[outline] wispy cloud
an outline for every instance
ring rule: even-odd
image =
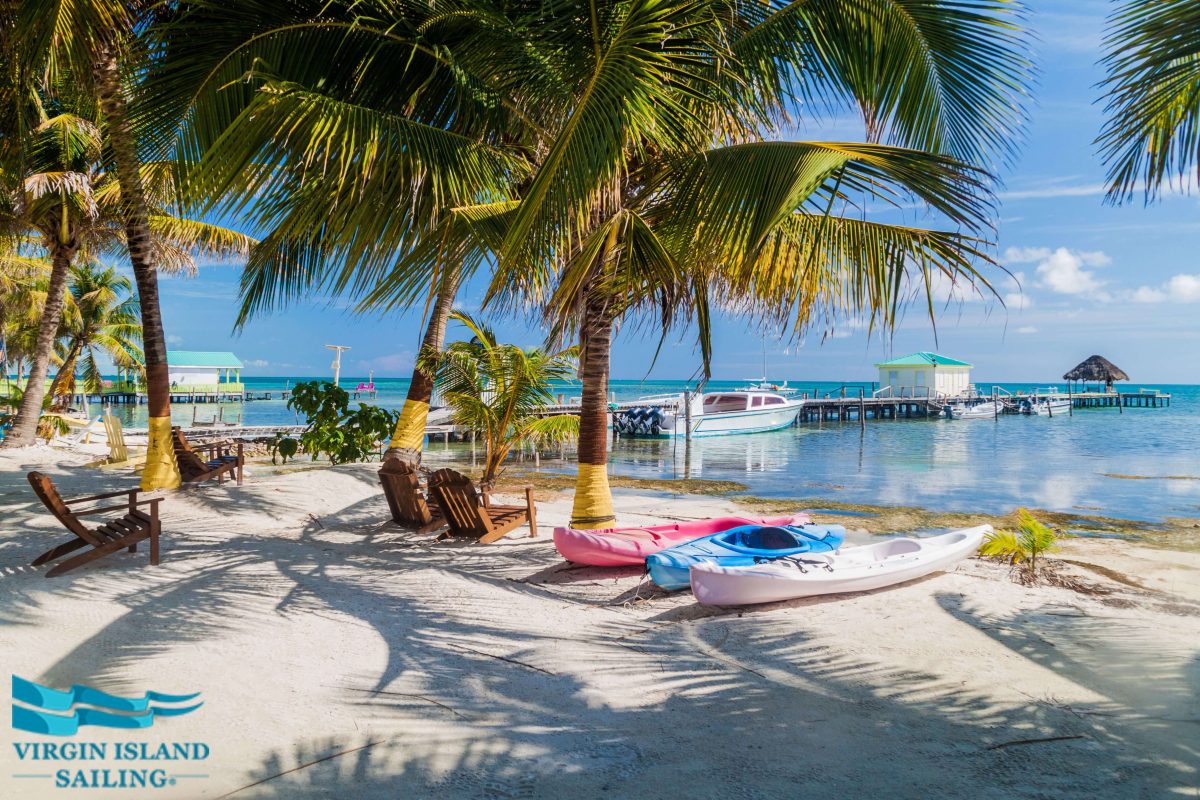
[[[1035,188],[1011,190],[998,193],[998,197],[1003,201],[1015,201],[1022,200],[1098,196],[1105,194],[1106,188],[1103,183],[1071,184],[1061,184],[1057,183]]]
[[[1141,286],[1132,293],[1131,299],[1135,302],[1148,304],[1170,302],[1187,304],[1200,302],[1200,274],[1177,274],[1171,278],[1159,287]]]

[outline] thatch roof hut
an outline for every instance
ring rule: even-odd
[[[1129,380],[1129,376],[1122,370],[1106,359],[1098,355],[1093,355],[1062,376],[1064,380],[1073,381],[1104,383],[1107,390],[1111,390],[1114,382],[1118,380]]]

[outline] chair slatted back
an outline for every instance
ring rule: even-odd
[[[173,448],[183,481],[187,481],[209,472],[209,467],[196,453],[191,447],[180,427],[173,427],[172,433]]]
[[[380,480],[394,521],[401,524],[413,525],[419,527],[429,524],[433,519],[428,504],[420,491],[418,474],[414,468],[396,458],[389,458],[379,470]]]
[[[27,478],[35,494],[52,514],[70,531],[94,546],[101,546],[101,540],[81,522],[79,518],[73,514],[55,487],[51,478],[43,473],[35,471],[28,473]]]
[[[110,460],[114,462],[121,462],[129,460],[128,450],[123,435],[123,430],[120,420],[106,410],[103,416],[103,420],[110,451]]]
[[[430,476],[429,485],[454,535],[481,537],[492,530],[491,520],[481,507],[475,487],[469,478],[449,468],[436,471]]]

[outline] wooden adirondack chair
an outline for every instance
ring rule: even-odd
[[[416,528],[419,533],[431,532],[445,526],[446,521],[437,503],[430,504],[420,489],[417,471],[411,466],[395,458],[389,458],[378,472],[394,523],[409,527]]]
[[[483,503],[474,485],[468,477],[451,469],[442,469],[433,473],[429,480],[430,491],[446,518],[449,529],[443,536],[457,536],[477,538],[480,543],[494,542],[527,521],[532,535],[537,537],[536,510],[532,495],[532,487],[525,487],[526,503],[525,507],[513,506],[498,506]]]
[[[35,493],[47,508],[76,538],[55,547],[39,556],[32,562],[32,566],[39,566],[80,549],[91,547],[90,551],[75,556],[52,567],[46,574],[47,578],[56,576],[122,549],[135,553],[138,542],[150,539],[150,563],[158,566],[160,525],[158,508],[161,498],[138,500],[139,489],[121,491],[68,500],[62,498],[49,476],[35,471],[28,474],[27,478]],[[124,510],[124,515],[95,528],[88,528],[79,517]],[[72,510],[71,505],[125,496],[128,500],[122,504],[81,510]],[[138,506],[149,506],[149,514],[141,510]]]
[[[143,465],[147,456],[143,453],[131,456],[124,439],[122,426],[120,420],[106,410],[102,415],[102,419],[109,448],[109,455],[107,459],[88,465],[98,467],[103,470],[135,467]]]
[[[190,444],[180,427],[173,427],[172,432],[174,449],[183,483],[195,483],[216,477],[219,483],[223,484],[226,474],[234,475],[239,486],[243,484],[244,462],[243,445],[241,441],[236,442],[236,455],[233,451],[235,442],[221,442],[194,446]]]

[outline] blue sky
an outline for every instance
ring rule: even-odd
[[[1099,0],[1029,0],[1040,74],[1019,159],[1003,177],[997,254],[1016,280],[997,272],[993,277],[1007,305],[970,296],[938,305],[937,340],[924,310],[912,308],[888,340],[851,322],[795,344],[767,336],[768,371],[772,379],[854,381],[874,379],[874,363],[887,355],[929,349],[974,362],[974,379],[1050,382],[1090,354],[1101,353],[1125,369],[1135,383],[1200,383],[1200,194],[1179,191],[1146,208],[1139,202],[1115,208],[1103,203],[1104,172],[1092,143],[1103,122],[1095,85],[1103,76],[1097,64],[1108,4]],[[349,375],[408,376],[421,333],[420,312],[382,317],[353,317],[320,299],[254,321],[238,336],[231,329],[237,306],[237,264],[203,265],[198,278],[162,280],[162,306],[171,348],[234,351],[247,363],[246,375],[326,375],[330,361],[326,343],[349,345],[342,372]],[[734,379],[760,375],[764,335],[743,320],[718,319],[715,330],[714,377]],[[614,345],[613,377],[634,379],[646,377],[657,340],[654,331],[629,324]],[[649,376],[658,379],[690,378],[700,362],[689,331],[669,339]],[[850,117],[804,126],[799,138],[859,138],[858,124]],[[520,319],[496,322],[501,338],[530,345],[540,343],[541,331]],[[460,298],[466,307],[477,307],[482,289],[468,285]]]

